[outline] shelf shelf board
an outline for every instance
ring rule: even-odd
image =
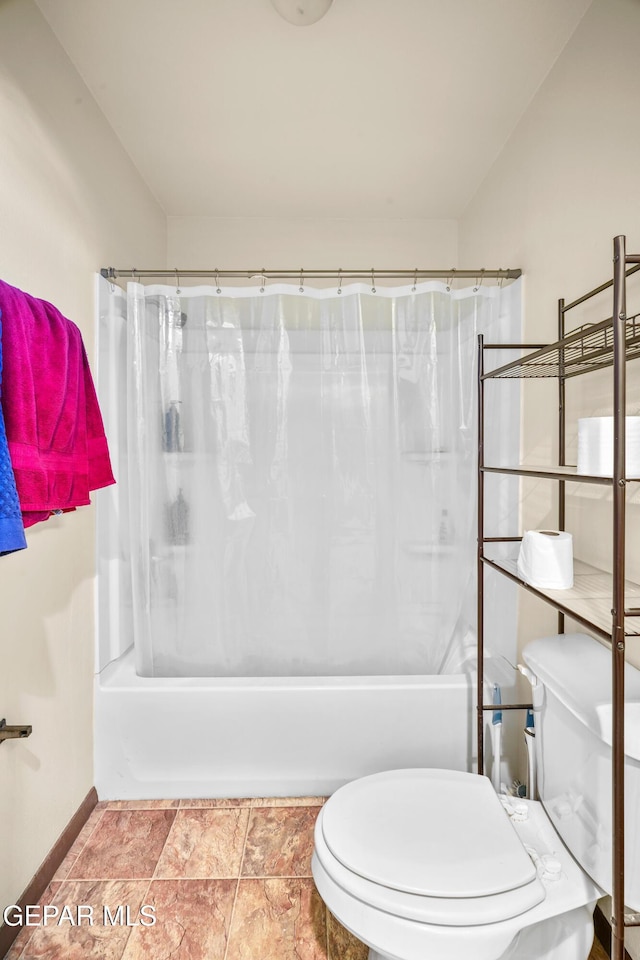
[[[609,318],[598,323],[586,325],[558,341],[494,369],[484,373],[482,379],[556,378],[562,376],[566,379],[586,373],[611,366],[614,352],[613,320]],[[627,318],[625,325],[626,359],[630,360],[640,357],[640,313]]]
[[[495,473],[499,474],[563,480],[578,483],[589,483],[612,486],[614,479],[610,476],[604,476],[589,474],[578,474],[576,466],[557,466],[551,467],[535,465],[500,466],[485,466],[480,469],[485,473]],[[626,477],[627,482],[640,482],[640,477]]]
[[[522,580],[518,574],[516,561],[483,557],[484,563],[510,578],[557,609],[605,639],[611,639],[613,580],[612,575],[574,558],[574,587],[566,590],[555,590],[533,587]],[[625,598],[634,601],[630,606],[640,606],[640,584],[625,580]],[[627,617],[624,635],[631,636],[640,636],[640,623],[638,618]]]

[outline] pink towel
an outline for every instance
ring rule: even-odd
[[[0,307],[2,311],[4,348],[3,403],[7,438],[25,527],[46,519],[54,512],[65,511],[90,503],[89,491],[114,483],[102,420],[80,331],[53,306],[0,281]]]

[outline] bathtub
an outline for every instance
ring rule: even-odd
[[[467,675],[399,677],[243,678],[149,678],[136,676],[132,647],[95,676],[95,782],[100,800],[131,799],[328,795],[349,780],[385,769],[422,766],[470,769],[473,737],[473,689]]]

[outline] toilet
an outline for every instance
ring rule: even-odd
[[[593,911],[597,900],[611,889],[611,723],[610,651],[592,637],[577,633],[541,638],[530,643],[522,654],[533,689],[539,801],[497,796],[487,777],[460,771],[433,769],[405,769],[376,773],[344,785],[325,803],[316,822],[312,872],[319,893],[337,920],[370,948],[369,960],[552,960],[587,960],[593,940]],[[640,909],[640,828],[634,821],[640,795],[640,671],[626,665],[625,791],[628,812],[625,840],[627,906]]]

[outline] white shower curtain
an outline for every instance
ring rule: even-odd
[[[105,420],[120,471],[105,535],[117,539],[120,617],[134,638],[138,674],[162,676],[396,675],[437,673],[473,628],[475,606],[476,370],[477,333],[484,332],[490,341],[516,340],[519,333],[519,284],[452,292],[439,282],[392,290],[355,285],[338,292],[267,284],[263,290],[128,285],[127,295],[104,283],[101,316],[110,348],[101,348],[101,383],[106,384]],[[487,412],[504,423],[495,433],[517,457],[517,402]]]

